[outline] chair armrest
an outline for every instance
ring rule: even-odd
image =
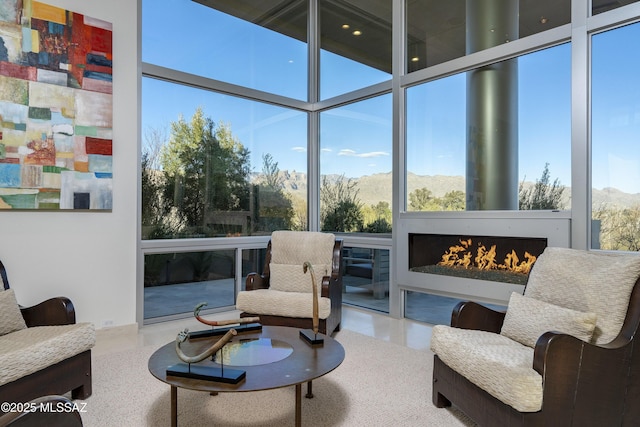
[[[600,405],[604,408],[619,408],[621,413],[625,412],[619,407],[629,403],[629,396],[634,399],[634,392],[623,385],[634,382],[633,366],[637,358],[633,352],[633,341],[624,339],[616,339],[610,343],[602,346],[588,343],[570,335],[557,332],[546,332],[537,341],[534,351],[533,368],[543,377],[543,410],[562,414],[569,407],[580,407]]]
[[[68,298],[63,297],[52,298],[30,307],[20,307],[21,312],[27,326],[29,327],[73,324],[76,322],[75,311],[73,304]]]
[[[451,326],[464,329],[480,330],[497,333],[501,330],[506,312],[502,311],[497,311],[471,301],[457,303],[453,310],[451,318]]]
[[[342,299],[342,277],[337,270],[332,273],[331,276],[325,276],[322,278],[321,291],[321,296],[329,298],[331,306],[331,317],[334,318],[335,324],[339,325],[341,321]]]
[[[545,333],[537,340],[534,352],[533,368],[542,375],[549,371],[549,365],[566,372],[569,368],[569,364],[578,367],[586,360],[592,359],[620,366],[628,364],[630,340],[620,336],[609,343],[602,345],[591,344],[573,336],[559,332],[551,331]]]
[[[265,289],[269,288],[269,278],[254,272],[255,273],[249,273],[246,278],[245,286],[245,290],[249,291],[259,289]]]

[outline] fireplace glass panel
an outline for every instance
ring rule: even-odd
[[[405,317],[410,319],[435,325],[438,324],[450,325],[452,312],[454,308],[458,303],[466,300],[420,292],[411,291],[407,291],[405,299]],[[506,311],[506,306],[490,304],[481,304],[497,311]]]
[[[544,250],[547,245],[547,238],[484,236],[409,233],[409,270],[415,272],[459,277],[524,285],[528,278],[528,274],[536,259]]]

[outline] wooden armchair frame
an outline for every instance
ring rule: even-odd
[[[446,365],[435,355],[434,360],[432,403],[438,407],[449,406],[453,403],[481,426],[610,426],[628,426],[637,425],[640,415],[640,349],[635,338],[640,322],[640,278],[634,285],[623,326],[617,337],[606,345],[592,345],[567,334],[547,332],[538,339],[534,351],[533,368],[543,377],[543,398],[542,409],[537,412],[519,412],[489,394]],[[506,314],[472,302],[462,302],[455,307],[452,315],[451,326],[499,333]]]
[[[62,395],[70,391],[73,399],[87,399],[92,393],[91,350],[87,350],[74,356],[26,376],[0,386],[0,402],[27,402],[39,397],[47,395]],[[52,298],[30,307],[19,307],[27,327],[74,324],[76,321],[75,310],[71,301],[65,297]],[[3,282],[5,290],[9,288],[5,267],[0,260],[0,277]]]
[[[342,307],[342,277],[341,270],[343,239],[336,239],[333,250],[331,275],[324,277],[321,284],[321,296],[330,298],[331,304],[331,311],[327,319],[319,319],[319,332],[328,335],[340,330]],[[312,327],[312,318],[296,318],[281,316],[265,315],[257,313],[250,313],[244,312],[239,316],[244,317],[250,317],[259,316],[261,324],[272,326],[286,326],[307,329]],[[250,273],[246,279],[245,289],[249,291],[257,289],[269,289],[270,274],[269,265],[271,261],[271,241],[269,241],[267,248],[265,260],[265,265],[262,274],[255,273]]]

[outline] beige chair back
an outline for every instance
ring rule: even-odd
[[[608,253],[596,251],[584,251],[566,248],[548,247],[536,261],[531,271],[525,291],[525,296],[582,312],[593,312],[598,316],[592,342],[598,344],[608,343],[616,337],[620,331],[628,308],[631,292],[640,274],[640,258],[639,254],[623,253]]]

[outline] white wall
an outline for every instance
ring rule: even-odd
[[[103,327],[105,321],[112,321],[114,326],[130,324],[136,322],[136,283],[137,209],[139,122],[139,89],[137,45],[138,7],[136,0],[41,0],[45,3],[113,23],[113,212],[76,212],[0,211],[0,258],[7,269],[10,285],[15,291],[19,303],[26,306],[35,304],[47,298],[60,295],[68,296],[75,304],[77,320],[93,322],[97,328]]]

